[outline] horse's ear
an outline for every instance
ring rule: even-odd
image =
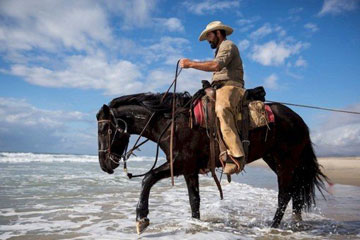
[[[104,104],[97,114],[96,116],[98,120],[101,119],[107,119],[110,114],[110,108],[105,104]]]

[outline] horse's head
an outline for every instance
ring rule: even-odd
[[[102,107],[96,115],[98,123],[98,152],[100,165],[103,171],[112,174],[114,169],[118,167],[120,163],[121,157],[127,147],[129,141],[130,135],[127,131],[127,123],[123,119],[115,117],[113,110],[108,107],[107,105],[103,105]]]

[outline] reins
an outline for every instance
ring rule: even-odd
[[[161,139],[164,134],[171,125],[170,150],[170,163],[171,181],[174,186],[174,182],[173,161],[174,163],[173,154],[173,143],[175,124],[175,115],[177,115],[176,110],[176,91],[177,79],[183,69],[181,67],[179,71],[179,64],[180,60],[178,60],[176,67],[175,77],[172,83],[167,90],[163,95],[160,101],[160,105],[162,103],[169,92],[172,86],[174,86],[172,105],[172,116],[171,121],[164,129],[160,135],[157,143],[157,147],[155,160],[153,165],[150,170],[145,173],[136,175],[127,172],[126,162],[128,158],[132,155],[136,156],[133,152],[148,141],[149,139],[144,140],[143,142],[137,145],[137,144],[156,113],[157,112],[153,112],[138,137],[133,147],[127,152],[123,155],[124,167],[124,171],[126,172],[129,179],[136,177],[140,177],[144,176],[150,172],[154,169],[157,163]],[[190,102],[190,101],[185,104],[186,107]]]

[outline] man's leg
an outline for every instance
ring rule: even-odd
[[[216,100],[215,109],[217,117],[219,118],[220,126],[224,141],[227,146],[228,150],[228,154],[234,159],[242,161],[239,164],[241,168],[243,167],[244,156],[244,152],[241,140],[237,131],[236,122],[235,117],[237,113],[237,107],[241,100],[244,94],[245,89],[237,87],[231,86],[224,86],[216,91]],[[242,169],[236,169],[238,167],[234,164],[227,164],[224,172],[230,174],[241,171]]]

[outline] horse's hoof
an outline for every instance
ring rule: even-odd
[[[139,234],[139,235],[149,226],[150,222],[148,218],[143,218],[137,221],[136,222],[136,226],[137,234]]]
[[[274,221],[271,225],[271,228],[279,228],[280,224],[281,223],[275,222]]]
[[[292,216],[292,220],[294,223],[298,223],[302,222],[302,218],[301,214],[293,214]]]

